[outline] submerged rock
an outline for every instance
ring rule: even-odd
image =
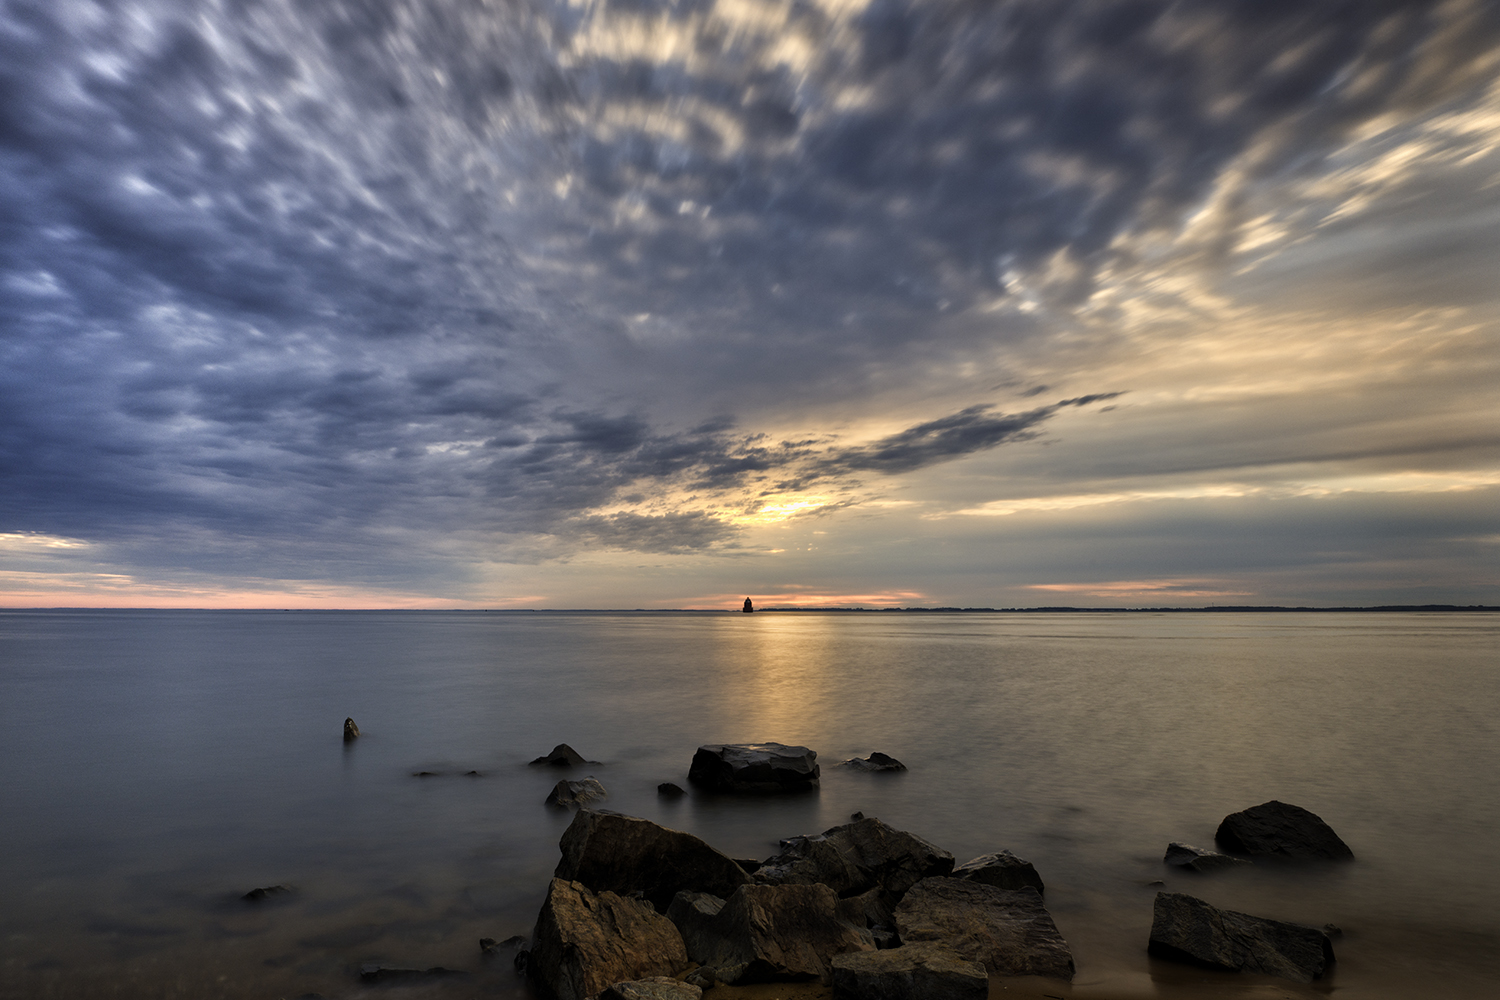
[[[612,984],[600,994],[598,1000],[700,1000],[703,990],[695,985],[668,977],[652,977],[643,979]]]
[[[1271,857],[1299,860],[1347,860],[1353,858],[1353,852],[1321,818],[1304,808],[1273,800],[1224,817],[1215,835],[1216,842],[1227,850],[1254,856]]]
[[[794,837],[781,841],[781,853],[767,860],[754,877],[764,884],[826,884],[842,897],[862,893],[879,885],[898,899],[913,885],[924,878],[951,873],[954,862],[952,855],[919,837],[893,828],[873,816],[830,829],[819,835]]]
[[[685,794],[685,790],[676,784],[671,782],[664,782],[657,785],[657,792],[659,796],[671,798],[681,797]]]
[[[373,984],[422,981],[455,977],[463,977],[468,975],[466,971],[449,969],[439,966],[426,969],[406,968],[393,968],[367,964],[361,967],[360,978],[362,982]]]
[[[838,766],[861,771],[884,772],[907,771],[906,766],[898,760],[886,754],[879,752],[873,752],[866,758],[853,758],[842,761]]]
[[[989,993],[989,981],[986,968],[982,963],[966,960],[942,944],[922,943],[876,952],[849,953],[837,956],[831,962],[831,979],[835,996],[852,1000],[985,1000]]]
[[[689,965],[682,939],[673,924],[644,901],[622,897],[610,891],[595,893],[579,882],[554,878],[538,918],[526,970],[534,982],[557,1000],[588,1000],[612,984],[655,976],[674,976]]]
[[[613,812],[583,808],[560,838],[562,857],[554,873],[556,878],[579,881],[593,890],[642,895],[663,913],[677,893],[684,890],[707,892],[725,899],[738,887],[753,881],[736,862],[693,835],[663,827],[650,821]]]
[[[736,745],[706,745],[698,747],[689,769],[689,781],[711,791],[759,794],[804,791],[817,787],[820,773],[816,752],[801,746],[790,746],[777,743],[759,743]]]
[[[258,902],[274,897],[289,894],[294,891],[293,887],[281,884],[271,886],[254,888],[240,897],[243,901]]]
[[[904,948],[920,942],[935,942],[946,946],[966,960],[982,963],[990,975],[1030,975],[1047,976],[1071,981],[1076,968],[1070,951],[1044,906],[1040,894],[1028,887],[1012,891],[956,878],[936,877],[916,883],[897,907],[895,917]]]
[[[1029,887],[1034,889],[1040,894],[1045,894],[1043,881],[1031,863],[1019,858],[1010,852],[1002,850],[996,853],[982,855],[953,868],[952,877],[989,885],[1002,889],[1013,890]]]
[[[560,780],[554,787],[545,801],[546,805],[562,808],[577,807],[591,801],[601,799],[607,796],[606,788],[595,777],[589,776],[579,780]]]
[[[358,727],[351,716],[345,720],[343,728],[343,741],[346,743],[351,742],[356,739],[361,735]]]
[[[820,885],[745,885],[724,901],[701,893],[679,893],[667,914],[678,928],[691,959],[712,970],[718,982],[741,983],[818,978],[826,982],[832,957],[849,951],[874,950],[874,943],[868,932],[847,922],[839,913],[839,899],[829,887]]]
[[[1168,846],[1163,860],[1166,864],[1186,870],[1201,873],[1225,868],[1251,865],[1250,861],[1172,841]]]
[[[567,744],[559,744],[548,754],[530,761],[530,766],[550,766],[559,767],[582,766],[600,763],[596,761],[588,761]]]
[[[1218,908],[1188,894],[1160,892],[1156,895],[1148,952],[1159,957],[1235,971],[1246,971],[1281,977],[1304,983],[1317,979],[1334,959],[1331,942],[1322,930]]]

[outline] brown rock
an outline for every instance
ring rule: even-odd
[[[915,884],[896,908],[896,924],[905,947],[918,942],[937,942],[948,947],[965,959],[982,963],[991,975],[1037,975],[1071,980],[1076,969],[1069,949],[1034,889],[1005,890],[981,883],[937,876]]]
[[[1216,843],[1227,850],[1259,857],[1274,857],[1296,860],[1352,860],[1353,852],[1320,817],[1301,807],[1273,800],[1225,817],[1215,834]]]
[[[592,776],[577,780],[560,780],[549,794],[545,801],[546,805],[564,808],[580,806],[585,803],[606,797],[607,792],[602,783]]]
[[[830,888],[821,885],[741,886],[726,902],[699,894],[682,893],[668,911],[687,945],[689,957],[712,971],[718,982],[742,983],[817,978],[827,981],[831,957],[850,951],[874,950],[874,943],[868,932],[847,922],[840,916],[837,897]]]
[[[1044,883],[1031,863],[1017,857],[1008,851],[1001,852],[979,856],[953,869],[953,877],[981,883],[1004,889],[1014,890],[1029,886],[1044,895]]]
[[[649,904],[605,891],[596,894],[580,883],[554,878],[537,921],[527,969],[534,983],[557,1000],[588,1000],[612,984],[646,977],[675,975],[689,964],[682,938],[670,921],[656,913]]]
[[[667,977],[652,977],[644,979],[613,984],[600,994],[598,1000],[700,1000],[703,990],[695,985]]]
[[[831,977],[835,996],[855,1000],[985,1000],[989,992],[989,979],[983,964],[966,960],[945,946],[934,943],[919,943],[877,952],[848,953],[835,957],[831,964]]]
[[[857,894],[879,886],[898,898],[917,882],[926,877],[946,875],[953,870],[954,856],[917,836],[894,828],[872,816],[827,830],[821,835],[792,837],[781,842],[782,853],[768,860],[754,877],[763,884],[826,884],[842,896]]]
[[[1249,971],[1307,983],[1320,976],[1334,958],[1331,944],[1325,931],[1218,908],[1187,894],[1159,892],[1156,896],[1148,951],[1155,956],[1236,971]]]
[[[738,887],[751,882],[751,878],[736,862],[696,837],[642,819],[604,810],[581,809],[560,840],[562,857],[554,874],[557,878],[579,881],[594,890],[628,894],[641,893],[661,912],[665,912],[675,895],[684,890],[709,893],[726,899]]]

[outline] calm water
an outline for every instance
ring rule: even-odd
[[[506,963],[484,964],[476,939],[529,933],[569,817],[541,804],[555,778],[524,763],[564,741],[596,760],[612,808],[696,833],[735,857],[767,857],[780,837],[834,826],[859,809],[967,857],[1004,848],[1033,861],[1047,882],[1047,903],[1078,959],[1077,982],[1047,992],[1082,997],[1492,997],[1500,980],[1500,616],[1479,614],[902,615],[147,612],[0,612],[0,996],[271,997],[356,995],[360,963],[469,969],[471,978],[439,995],[521,995]],[[1144,955],[1156,878],[1224,906],[1303,923],[1342,925],[1336,972],[1313,986],[1183,969]],[[1207,877],[1168,873],[1159,859],[1171,839],[1207,846],[1222,815],[1276,797],[1320,813],[1356,851],[1355,864],[1313,869],[1257,868]],[[657,800],[655,784],[684,777],[697,744],[770,740],[812,746],[826,767],[820,793],[783,801]],[[906,775],[851,774],[827,765],[878,749],[908,763]],[[292,883],[293,898],[256,907],[236,900],[248,888]],[[339,739],[346,714],[367,734],[348,748]]]

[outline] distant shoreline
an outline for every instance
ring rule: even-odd
[[[1500,612],[1500,606],[1427,604],[1420,605],[1347,606],[1331,607],[1289,606],[1215,605],[1204,607],[1085,607],[1063,606],[1019,607],[909,607],[769,606],[756,608],[754,613],[799,614],[975,614],[1100,613],[1118,614],[1169,613],[1425,613]],[[0,612],[39,612],[43,611],[94,612],[153,611],[267,613],[388,613],[557,614],[741,614],[741,609],[547,608],[236,608],[84,607],[53,606],[49,607],[0,607]]]

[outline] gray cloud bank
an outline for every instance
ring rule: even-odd
[[[173,538],[182,565],[278,566],[285,575],[389,573],[386,530],[538,535],[658,553],[732,544],[736,530],[701,503],[657,513],[595,514],[654,485],[720,497],[902,474],[1034,436],[1063,408],[1101,401],[1124,386],[1079,384],[1088,395],[1043,407],[948,395],[947,372],[1054,335],[1027,303],[1064,312],[1085,300],[1105,270],[1130,264],[1145,236],[1176,231],[1233,170],[1244,187],[1303,170],[1364,123],[1461,99],[1486,82],[1500,18],[1493,4],[1409,2],[878,0],[850,20],[810,3],[785,5],[771,29],[733,20],[708,0],[576,4],[521,0],[1,1],[0,23],[0,528],[131,544]],[[807,441],[771,441],[755,426],[785,407],[855,418],[896,386],[929,416],[873,442],[854,443],[809,426]],[[988,303],[993,323],[942,321]],[[1229,192],[1222,237],[1239,224]]]

